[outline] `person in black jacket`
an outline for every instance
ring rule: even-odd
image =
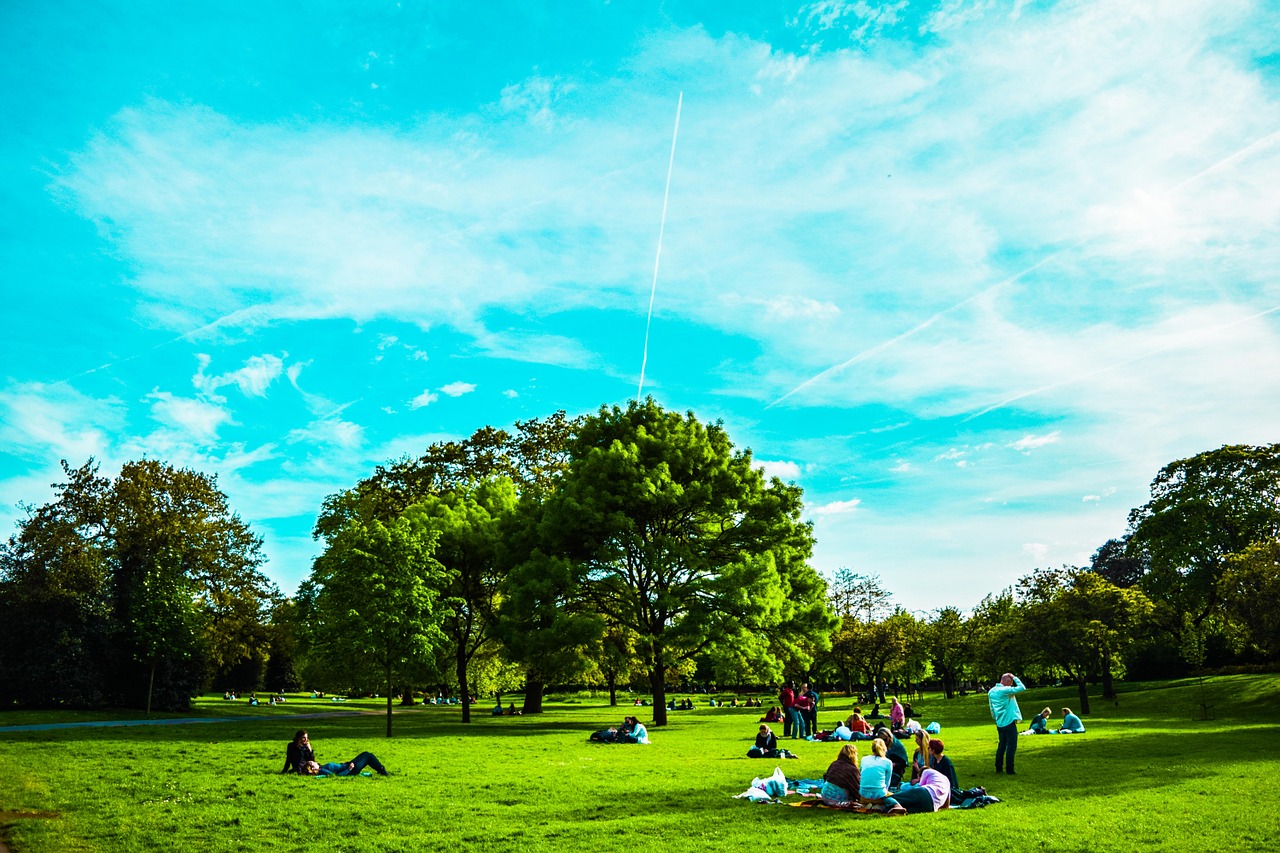
[[[313,763],[318,767],[314,751],[310,745],[308,732],[304,730],[298,730],[293,739],[287,746],[285,764],[281,773],[294,772],[300,775],[313,775],[310,768]]]
[[[777,738],[768,725],[761,724],[754,746],[748,751],[748,757],[759,758],[775,758],[779,757]]]

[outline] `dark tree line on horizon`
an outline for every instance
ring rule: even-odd
[[[1101,545],[1088,567],[1039,568],[967,612],[944,606],[922,619],[895,606],[878,580],[844,568],[825,580],[809,564],[814,539],[798,487],[761,474],[749,450],[735,448],[724,428],[645,400],[570,419],[562,412],[501,429],[486,426],[464,440],[432,444],[421,456],[393,462],[324,501],[314,531],[324,550],[294,597],[284,599],[261,573],[261,542],[233,512],[212,477],[149,460],[127,463],[114,481],[98,476],[95,463],[69,467],[53,502],[30,510],[0,552],[0,707],[119,706],[181,710],[201,689],[317,689],[386,695],[390,736],[392,697],[437,690],[462,697],[463,720],[470,720],[470,698],[522,692],[525,713],[538,713],[546,690],[557,685],[594,685],[610,691],[639,687],[653,697],[655,724],[665,724],[668,685],[707,683],[762,686],[805,677],[848,692],[929,681],[952,697],[966,682],[989,682],[1007,669],[1076,685],[1085,711],[1091,682],[1111,696],[1116,678],[1173,676],[1200,668],[1280,660],[1280,621],[1272,604],[1280,594],[1280,446],[1228,446],[1169,464],[1156,476],[1148,503],[1132,511],[1125,534]]]

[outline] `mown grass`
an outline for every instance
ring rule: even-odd
[[[779,763],[792,778],[820,776],[838,748],[835,744],[790,743],[800,760],[775,762],[745,759],[760,710],[706,707],[672,714],[672,725],[652,731],[648,747],[590,745],[586,734],[638,709],[583,699],[551,704],[541,717],[491,718],[483,708],[470,726],[462,726],[458,707],[429,707],[396,713],[394,739],[382,738],[386,721],[376,714],[295,721],[289,714],[380,707],[376,699],[341,705],[297,699],[282,707],[236,708],[253,722],[0,733],[0,808],[6,841],[14,851],[229,851],[311,849],[378,851],[707,850],[810,849],[1020,851],[1198,850],[1227,844],[1234,850],[1274,850],[1280,827],[1273,790],[1280,773],[1280,675],[1217,677],[1206,684],[1216,720],[1193,721],[1201,687],[1193,681],[1123,686],[1119,705],[1097,699],[1084,736],[1020,738],[1016,778],[993,773],[994,732],[981,695],[948,701],[934,695],[917,704],[922,720],[938,720],[963,786],[982,785],[1005,802],[984,809],[890,818],[750,803],[730,798]],[[308,728],[322,760],[346,760],[365,748],[376,753],[393,772],[391,778],[313,779],[279,775],[285,743],[299,726]],[[1020,698],[1024,713],[1076,704],[1071,689],[1032,689]],[[193,716],[230,717],[231,705],[218,697],[200,701]],[[850,700],[826,698],[821,723],[846,714]],[[55,813],[57,818],[15,818],[20,810]],[[24,716],[0,714],[0,726],[30,722]],[[63,722],[70,715],[44,714],[45,722]]]

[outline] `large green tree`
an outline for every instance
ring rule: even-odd
[[[1250,545],[1280,539],[1280,443],[1262,446],[1230,445],[1170,463],[1161,470],[1151,485],[1151,500],[1130,513],[1129,553],[1149,560],[1149,568],[1142,581],[1143,590],[1159,605],[1166,628],[1179,634],[1183,614],[1188,614],[1196,627],[1218,611],[1221,603],[1219,581],[1232,556],[1244,553]]]
[[[1239,627],[1241,641],[1264,657],[1273,661],[1280,659],[1280,586],[1280,540],[1252,544],[1243,553],[1232,557],[1219,582],[1219,592],[1226,614]]]
[[[938,609],[928,624],[927,635],[933,672],[941,680],[946,698],[953,698],[958,684],[963,678],[971,661],[971,637],[970,628],[963,614],[956,607],[949,606]]]
[[[441,593],[447,582],[447,573],[433,555],[438,534],[404,517],[391,522],[352,520],[332,537],[325,552],[315,560],[311,579],[319,591],[316,598],[317,635],[332,658],[350,660],[356,667],[373,667],[381,674],[386,696],[386,736],[392,737],[393,692],[398,679],[408,670],[420,668],[440,639]]]
[[[1047,663],[1063,672],[1077,687],[1080,713],[1090,713],[1087,683],[1090,675],[1096,673],[1102,678],[1104,697],[1113,697],[1112,672],[1122,665],[1124,652],[1153,610],[1150,600],[1139,589],[1118,587],[1096,573],[1065,567],[1059,570],[1041,569],[1019,580],[1018,587],[1023,603],[1029,641]]]
[[[429,496],[405,511],[404,517],[432,532],[436,540],[434,556],[444,569],[447,582],[443,591],[441,626],[452,647],[454,670],[462,706],[462,722],[470,723],[472,688],[467,671],[474,657],[495,642],[494,626],[499,598],[499,586],[506,569],[498,557],[501,553],[500,532],[505,518],[514,511],[517,499],[515,485],[509,478],[499,477],[459,486],[441,494]]]
[[[214,477],[149,459],[126,463],[113,482],[99,476],[92,460],[76,470],[63,463],[67,481],[57,486],[57,500],[32,512],[5,550],[6,599],[16,603],[43,601],[50,609],[44,614],[19,606],[6,621],[14,634],[49,629],[58,640],[48,652],[35,654],[33,669],[52,677],[46,688],[36,693],[47,701],[112,702],[143,708],[185,709],[213,667],[250,653],[243,638],[253,635],[277,592],[261,572],[261,542],[231,510]],[[96,673],[70,674],[67,667],[75,663],[102,668]]]
[[[649,675],[656,725],[666,725],[666,676],[668,668],[706,652],[715,644],[749,646],[760,634],[769,637],[768,654],[776,660],[811,663],[813,649],[825,647],[836,621],[827,608],[825,582],[808,564],[813,542],[810,525],[802,520],[801,490],[774,477],[770,482],[754,467],[750,451],[736,451],[721,424],[704,425],[693,415],[668,412],[650,399],[620,407],[606,407],[583,421],[570,446],[570,463],[547,497],[542,533],[552,552],[573,561],[579,595],[608,620],[632,631]]]

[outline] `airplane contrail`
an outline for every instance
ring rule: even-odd
[[[649,335],[656,289],[668,203],[669,193],[678,133],[683,93],[679,92],[668,170],[655,260],[642,356],[642,363],[636,400],[641,402],[648,354]]]
[[[917,325],[898,335],[860,352],[847,360],[824,370],[793,388],[785,394],[766,405],[765,409],[771,408],[823,379],[880,353],[928,328],[941,318],[985,296],[1018,280],[1064,252],[1074,249],[1086,242],[1087,237],[1052,252],[1033,265],[933,315]],[[1280,139],[1280,129],[1263,136],[1160,194],[1159,198],[1168,197],[1207,176],[1239,161],[1255,150],[1267,146]]]
[[[1098,375],[1131,365],[1137,362],[1187,345],[1211,336],[1217,333],[1273,313],[1280,310],[1280,305],[1231,322],[1199,332],[1175,343],[1154,349],[1124,361],[1110,364],[1082,374],[1015,395],[985,408],[964,418],[961,422],[965,423],[1018,401],[1030,397],[1064,386],[1080,382]]]
[[[117,359],[86,370],[53,383],[57,385],[138,359],[155,351],[183,340],[188,340],[202,333],[231,323],[236,320],[263,313],[261,307],[255,306],[244,309],[240,309],[218,318],[211,322],[161,342],[132,355]]]

